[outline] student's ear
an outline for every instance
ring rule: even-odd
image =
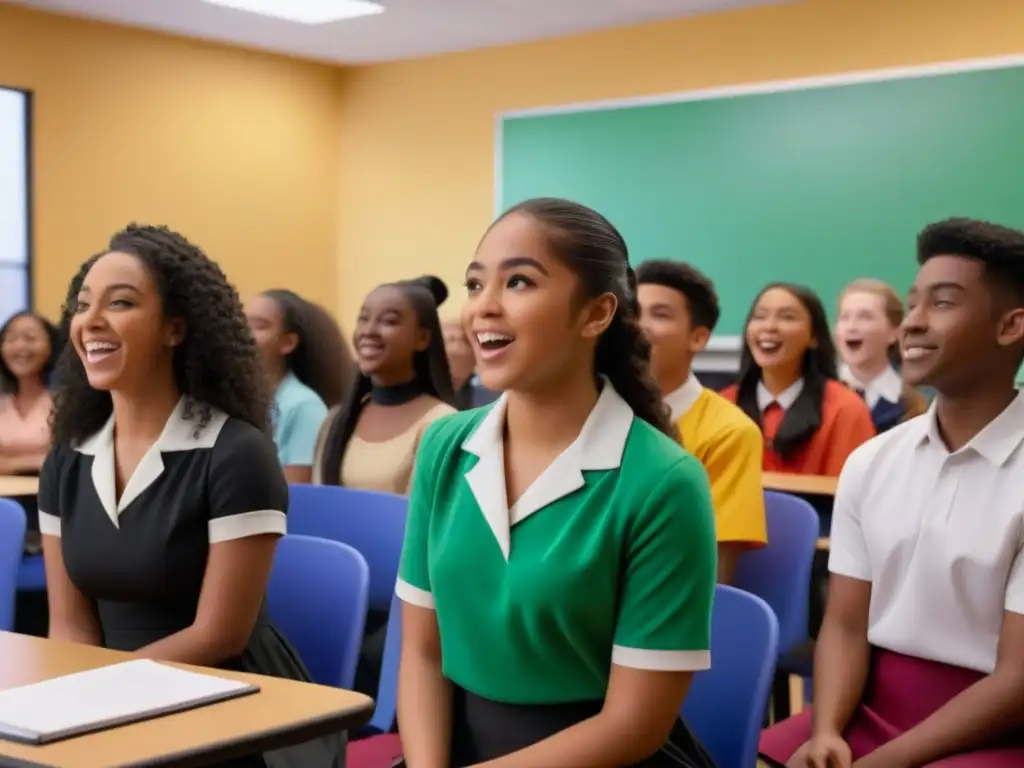
[[[582,335],[586,338],[595,338],[601,336],[612,322],[618,307],[618,300],[614,294],[609,292],[601,295],[587,304],[583,311]]]
[[[282,356],[286,356],[292,353],[298,345],[299,341],[299,337],[297,333],[290,333],[283,336],[279,351]]]
[[[1001,346],[1013,346],[1024,341],[1024,307],[1019,307],[1011,310],[1003,315],[1000,320],[997,338],[997,343]]]
[[[186,334],[186,326],[184,320],[180,318],[176,318],[171,320],[167,323],[165,344],[170,347],[178,347],[183,341]]]
[[[414,348],[416,352],[421,352],[425,350],[429,347],[431,339],[431,333],[429,329],[425,328],[418,328],[416,343]]]
[[[711,333],[709,329],[703,327],[699,327],[691,330],[689,341],[689,351],[695,354],[703,351],[706,347],[710,339]]]

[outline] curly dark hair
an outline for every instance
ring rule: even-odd
[[[422,392],[450,405],[454,403],[455,398],[448,358],[445,350],[438,308],[448,298],[448,288],[440,278],[433,276],[425,276],[415,279],[386,284],[399,288],[407,298],[422,328],[429,332],[429,341],[426,349],[415,353],[413,363],[416,379]],[[348,446],[354,433],[367,398],[372,389],[372,382],[369,376],[358,373],[346,398],[336,417],[332,419],[325,438],[320,475],[324,484],[339,484],[340,470]]]
[[[748,327],[759,300],[767,291],[778,288],[790,293],[803,305],[810,318],[812,335],[817,345],[805,352],[802,366],[803,388],[791,407],[786,410],[772,443],[773,450],[787,460],[804,446],[821,426],[824,395],[827,381],[838,379],[837,353],[830,330],[826,311],[820,298],[808,287],[782,282],[775,282],[767,285],[758,293],[744,323],[744,330]],[[737,404],[758,426],[762,426],[762,413],[757,401],[757,385],[761,378],[761,370],[754,360],[744,332],[738,380]]]
[[[714,330],[720,318],[720,307],[718,295],[710,278],[694,267],[684,262],[664,260],[647,260],[637,267],[637,284],[655,284],[671,289],[681,294],[686,298],[689,308],[691,325],[698,328],[706,328],[710,333]]]
[[[219,266],[183,236],[167,228],[133,224],[113,236],[106,251],[87,260],[70,283],[62,317],[62,328],[69,329],[84,279],[97,260],[109,252],[129,253],[139,259],[151,273],[161,297],[165,316],[183,320],[186,337],[174,350],[173,369],[176,388],[191,401],[183,417],[190,420],[197,416],[196,433],[208,424],[212,407],[269,433],[271,394],[265,380],[255,342],[248,327],[239,296]],[[54,443],[77,443],[100,431],[112,412],[111,393],[93,389],[73,345],[68,343],[58,363],[53,428]]]
[[[1017,305],[1024,305],[1024,231],[985,221],[963,218],[950,218],[927,226],[920,233],[917,240],[917,261],[922,265],[933,257],[943,255],[953,255],[976,260],[983,263],[986,275],[992,285],[1004,291],[1008,289]]]
[[[50,346],[50,354],[41,371],[43,382],[48,387],[51,383],[55,368],[63,346],[63,338],[60,330],[44,317],[28,309],[14,314],[0,327],[0,346],[1,346],[13,322],[21,318],[28,317],[35,319],[42,325]],[[18,381],[0,355],[0,393],[11,394],[18,394]]]
[[[504,213],[498,220],[513,214],[529,216],[541,224],[547,235],[549,248],[578,276],[582,296],[588,299],[607,293],[613,293],[618,301],[618,308],[610,324],[598,341],[595,362],[596,372],[604,375],[637,416],[677,441],[678,433],[650,370],[650,346],[640,328],[636,274],[629,264],[627,243],[611,222],[595,210],[576,202],[558,198],[535,198],[517,204]]]
[[[327,310],[286,289],[270,289],[261,294],[277,303],[282,319],[282,327],[285,333],[295,333],[298,339],[296,347],[286,356],[286,366],[297,378],[317,393],[329,408],[337,406],[348,392],[355,373],[355,363],[337,323]]]

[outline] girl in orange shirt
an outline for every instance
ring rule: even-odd
[[[838,381],[835,349],[822,302],[809,288],[785,283],[773,283],[764,288],[755,301],[746,322],[738,383],[722,392],[760,426],[765,438],[764,471],[837,476],[850,453],[861,444],[875,435],[871,414],[863,400],[854,392]]]

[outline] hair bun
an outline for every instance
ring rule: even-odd
[[[412,281],[415,284],[420,285],[428,290],[434,298],[435,304],[439,307],[445,302],[449,295],[448,289],[443,280],[436,276],[430,275],[424,275]]]

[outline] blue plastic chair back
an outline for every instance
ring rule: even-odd
[[[0,498],[0,631],[14,631],[15,601],[19,571],[21,563],[27,524],[26,513],[19,503],[10,499]]]
[[[44,560],[42,555],[25,555],[21,561],[17,578],[17,590],[22,591],[46,591],[46,582]]]
[[[409,499],[395,494],[358,490],[335,486],[292,484],[289,488],[288,532],[295,534],[313,536],[343,543],[353,547],[363,555],[370,568],[369,606],[372,610],[384,612],[389,611],[396,584]]]
[[[733,585],[763,599],[774,611],[779,623],[779,653],[785,653],[808,639],[809,605],[812,567],[820,525],[818,514],[807,500],[785,493],[765,491],[768,544],[764,547],[744,553],[739,561]]]
[[[778,622],[771,608],[762,599],[736,588],[720,585],[716,589],[711,632],[711,669],[696,674],[683,707],[683,717],[710,754],[718,768],[751,768],[756,764],[758,743],[778,652]]]
[[[379,733],[389,733],[396,723],[398,674],[400,660],[402,627],[401,614],[401,600],[394,595],[389,614],[380,676],[374,714],[369,724],[369,728]]]
[[[267,591],[267,605],[271,620],[299,654],[314,683],[348,689],[353,686],[367,615],[369,569],[363,556],[352,547],[336,542],[306,536],[288,535],[279,539]]]

